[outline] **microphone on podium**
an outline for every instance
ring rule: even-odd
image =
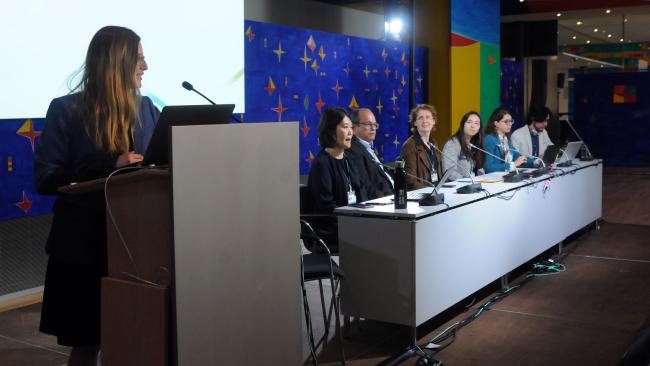
[[[471,171],[464,169],[458,164],[454,164],[450,169],[457,167],[463,169],[468,175],[471,181],[471,184],[460,187],[456,189],[456,192],[460,194],[470,194],[477,193],[483,191],[482,185],[479,183],[475,183],[475,182],[472,176]],[[442,156],[448,158],[453,161],[449,156],[442,151],[436,146],[433,146],[437,151],[441,153]]]
[[[210,103],[213,105],[218,105],[206,96],[194,88],[192,84],[187,81],[183,81],[182,83],[182,87],[189,91],[192,91],[196,93],[205,99]],[[237,118],[232,114],[231,113],[231,118],[237,122],[242,124],[242,121]]]
[[[584,140],[582,138],[574,127],[567,118],[566,120],[560,120],[566,122],[570,127],[578,139],[583,142],[584,148],[585,146],[586,153],[583,158],[582,154],[581,153],[580,160],[586,161],[590,161],[594,159],[593,156]],[[559,150],[562,151],[564,154],[564,150]]]
[[[530,173],[528,174],[533,177],[537,177],[542,175],[548,173],[550,170],[542,159],[536,156],[524,153],[516,149],[512,148],[511,150],[519,153],[523,156],[532,158],[541,162],[542,166],[542,167],[535,170]]]
[[[521,174],[516,166],[514,165],[515,173],[510,172],[503,176],[503,181],[507,183],[513,183],[522,181],[525,178],[523,174]],[[507,164],[511,163],[502,158],[491,153],[485,150],[478,147],[471,143],[468,143],[468,147],[469,146],[485,153],[486,154],[491,156]]]

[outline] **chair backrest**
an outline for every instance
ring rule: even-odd
[[[306,184],[300,184],[300,214],[309,214],[314,212],[314,205],[313,198],[311,192]]]

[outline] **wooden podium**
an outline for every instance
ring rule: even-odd
[[[302,320],[301,316],[298,169],[298,124],[286,123],[186,126],[172,126],[171,169],[144,169],[91,182],[86,182],[61,189],[70,193],[106,189],[107,209],[108,274],[102,281],[102,366],[217,365],[302,364]]]

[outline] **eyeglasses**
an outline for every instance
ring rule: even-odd
[[[512,119],[508,119],[510,120],[498,121],[509,125],[513,125],[514,121]]]
[[[377,123],[364,122],[360,122],[359,125],[361,125],[368,129],[370,129],[374,127],[374,129],[378,129],[380,125]]]

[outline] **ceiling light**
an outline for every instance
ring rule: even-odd
[[[573,37],[572,35],[572,39],[574,39],[574,40],[578,37],[574,35]]]
[[[624,42],[624,39],[622,38],[619,39],[620,42]]]
[[[557,17],[561,17],[562,15],[562,13],[557,13],[556,15]]]
[[[525,1],[523,0],[519,0],[520,3],[523,3]]]
[[[611,13],[611,11],[612,10],[608,9],[606,11],[607,14]]]
[[[604,68],[604,64],[603,66],[601,63],[600,68]]]
[[[610,38],[613,36],[610,34],[608,34],[607,37]]]
[[[586,43],[589,44],[592,42],[589,40],[587,40]]]
[[[594,32],[598,32],[598,28],[594,28],[593,30]]]
[[[624,22],[627,22],[629,20],[626,18],[624,18]]]
[[[579,21],[579,19],[576,23],[576,25],[582,25],[582,21]]]

